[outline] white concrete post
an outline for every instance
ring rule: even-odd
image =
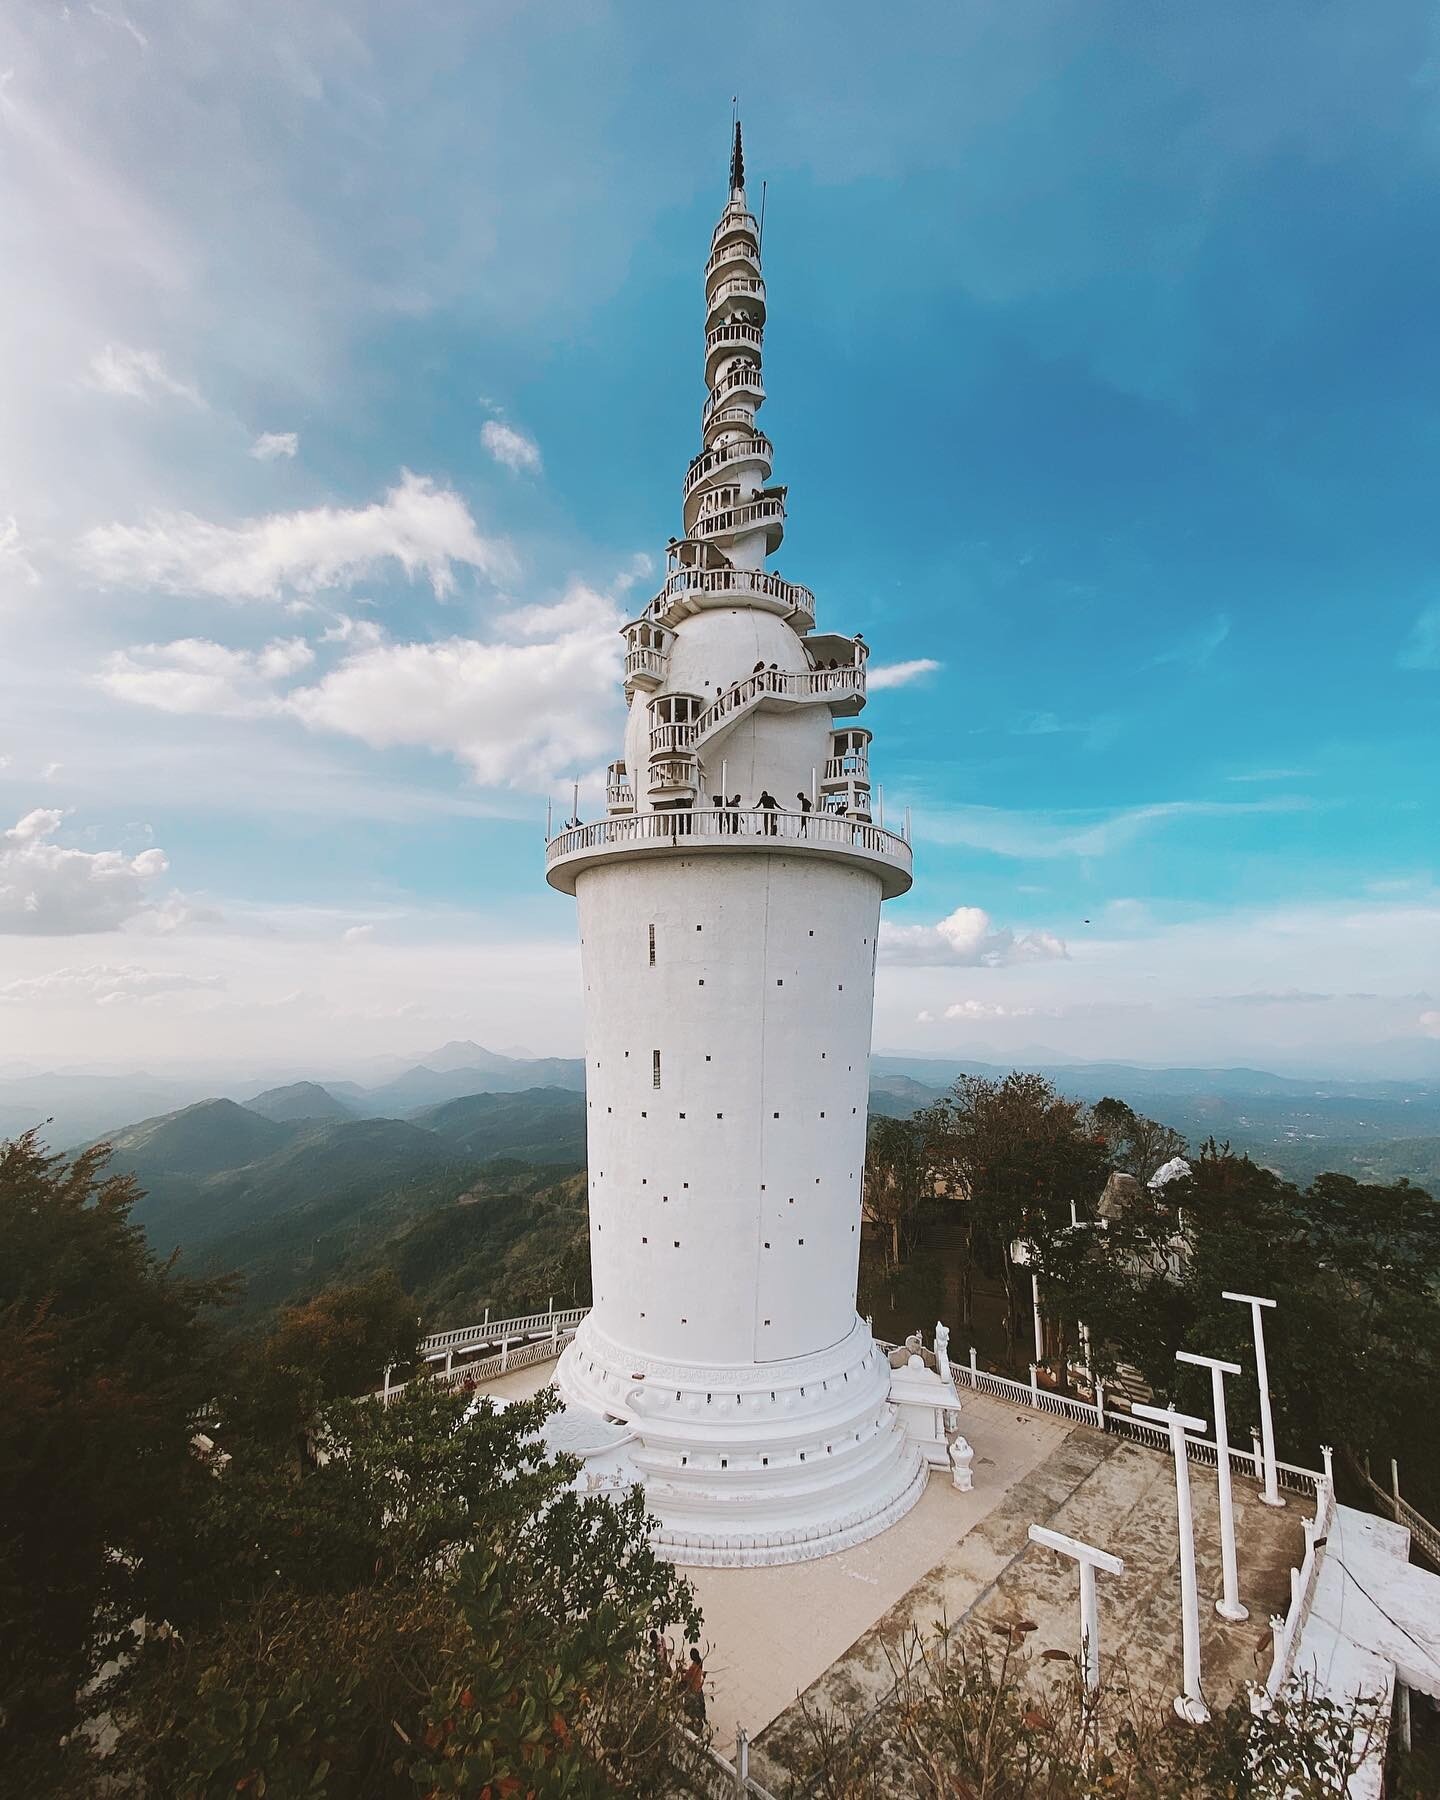
[[[382,1400],[387,1403],[391,1393],[391,1380],[393,1364],[387,1364],[384,1371]]]
[[[1098,1609],[1096,1593],[1096,1568],[1114,1575],[1122,1574],[1124,1565],[1121,1559],[1081,1541],[1033,1523],[1028,1532],[1030,1541],[1073,1558],[1079,1564],[1081,1648],[1081,1662],[1086,1690],[1092,1696],[1098,1691],[1100,1670]]]
[[[1044,1348],[1043,1327],[1038,1280],[1038,1275],[1032,1271],[1032,1292],[1035,1359],[1037,1364],[1044,1361]]]
[[[1177,1361],[1208,1368],[1211,1374],[1217,1456],[1223,1583],[1222,1597],[1215,1602],[1215,1609],[1220,1616],[1232,1622],[1240,1622],[1248,1617],[1248,1609],[1239,1601],[1237,1563],[1230,1458],[1223,1376],[1242,1373],[1240,1365],[1179,1350]]]
[[[1285,1501],[1278,1491],[1273,1425],[1265,1348],[1262,1309],[1275,1307],[1277,1303],[1272,1299],[1225,1291],[1222,1298],[1251,1306],[1259,1394],[1264,1465],[1264,1490],[1261,1496],[1262,1502],[1275,1508],[1283,1506]]]
[[[1205,1432],[1205,1420],[1176,1412],[1173,1407],[1164,1409],[1137,1404],[1132,1409],[1133,1415],[1167,1425],[1175,1464],[1180,1555],[1183,1663],[1183,1692],[1174,1699],[1174,1710],[1183,1721],[1198,1725],[1208,1721],[1210,1714],[1201,1694],[1199,1615],[1186,1431]]]
[[[453,1347],[448,1347],[446,1351],[444,1373],[448,1377],[453,1373]]]
[[[969,1362],[972,1387],[978,1386],[978,1371],[977,1352],[973,1343],[969,1348]]]
[[[1398,1459],[1392,1458],[1390,1463],[1391,1469],[1391,1486],[1393,1498],[1396,1504],[1397,1518],[1400,1499],[1400,1492],[1398,1476]]]
[[[501,1370],[502,1374],[508,1371],[509,1348],[510,1342],[508,1336],[502,1339],[501,1362]]]
[[[1037,1373],[1037,1364],[1033,1362],[1029,1366],[1029,1382],[1033,1401],[1038,1407],[1039,1394]]]
[[[1258,1432],[1252,1428],[1252,1458],[1254,1477],[1259,1482],[1263,1477],[1263,1455],[1260,1437]]]
[[[1097,1375],[1094,1381],[1095,1402],[1097,1414],[1097,1425],[1099,1429],[1105,1430],[1104,1396],[1103,1383]]]
[[[744,1727],[741,1725],[737,1727],[735,1763],[738,1789],[743,1795],[748,1777],[749,1747],[748,1735]]]
[[[489,1306],[486,1307],[482,1329],[482,1331],[488,1331],[490,1312]]]

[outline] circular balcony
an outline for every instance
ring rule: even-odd
[[[632,689],[652,690],[664,680],[668,660],[665,651],[640,646],[625,653],[624,680],[627,693]]]
[[[559,832],[546,846],[546,880],[556,890],[573,894],[579,874],[613,859],[690,855],[762,854],[841,859],[878,875],[885,899],[903,894],[912,884],[912,848],[905,838],[870,823],[826,813],[696,806],[611,819]]]
[[[758,309],[763,321],[766,295],[765,284],[760,276],[736,275],[720,280],[707,294],[707,315],[713,314],[730,303],[753,310]],[[712,322],[717,324],[723,321],[717,319]]]
[[[716,375],[728,358],[744,353],[752,353],[757,359],[763,345],[763,325],[747,322],[729,322],[706,332],[704,376],[707,386],[714,387]]]
[[[765,552],[772,555],[783,539],[785,512],[784,499],[777,496],[764,496],[728,507],[696,520],[690,534],[697,539],[711,539],[765,531]]]
[[[702,410],[702,429],[708,427],[713,416],[724,408],[728,410],[734,398],[740,395],[752,396],[751,404],[755,409],[764,402],[765,393],[759,362],[747,361],[730,369],[717,381],[710,384],[712,391]]]
[[[772,467],[773,447],[769,439],[760,431],[754,431],[746,437],[714,447],[694,459],[685,478],[682,498],[688,500],[692,492],[712,473],[729,465],[753,461],[763,464],[767,478]]]
[[[748,237],[751,241],[758,244],[758,223],[754,215],[746,208],[732,203],[726,206],[712,233],[712,250],[738,232]]]
[[[749,605],[781,615],[802,632],[812,629],[815,617],[815,599],[812,591],[769,571],[731,568],[707,569],[684,567],[674,570],[650,604],[651,615],[667,625],[712,605]]]
[[[730,269],[737,273],[751,269],[757,276],[760,269],[760,258],[757,246],[743,238],[732,237],[715,249],[707,261],[704,273],[707,282],[722,270]]]

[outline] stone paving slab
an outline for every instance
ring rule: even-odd
[[[848,1551],[806,1563],[759,1569],[687,1569],[704,1609],[709,1718],[719,1744],[733,1743],[737,1723],[755,1737],[894,1609],[960,1541],[965,1541],[1005,1499],[1012,1486],[1063,1446],[1071,1428],[1064,1421],[976,1394],[962,1395],[961,1428],[975,1449],[973,1491],[958,1494],[943,1471],[934,1473],[920,1502],[888,1531]]]

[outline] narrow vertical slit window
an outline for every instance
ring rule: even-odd
[[[656,930],[653,922],[648,927],[648,955],[649,965],[653,967],[656,963]]]
[[[659,1089],[661,1085],[661,1053],[658,1048],[652,1051],[652,1080],[654,1089]]]

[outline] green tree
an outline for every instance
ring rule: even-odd
[[[132,1618],[168,1605],[173,1555],[208,1478],[192,1446],[196,1416],[215,1390],[219,1376],[204,1311],[227,1294],[227,1283],[189,1281],[153,1256],[129,1214],[139,1196],[131,1178],[104,1174],[107,1149],[99,1146],[69,1159],[47,1153],[31,1133],[0,1147],[0,1460],[0,1758],[26,1734],[55,1737],[73,1720],[75,1692],[119,1641]]]
[[[895,1266],[914,1249],[915,1234],[922,1206],[933,1185],[930,1173],[926,1128],[922,1119],[879,1116],[872,1118],[868,1126],[864,1175],[864,1202],[873,1219],[889,1228],[889,1261]]]
[[[1136,1113],[1126,1102],[1106,1096],[1094,1104],[1090,1116],[1107,1142],[1113,1167],[1146,1183],[1162,1165],[1176,1157],[1185,1156],[1188,1150],[1187,1140],[1171,1127]]]
[[[1002,1277],[1005,1286],[1007,1330],[1013,1344],[1026,1311],[1023,1289],[1028,1286],[1016,1267],[1011,1247],[1019,1240],[1034,1246],[1042,1271],[1048,1259],[1062,1259],[1061,1235],[1070,1229],[1071,1207],[1090,1208],[1102,1188],[1110,1165],[1107,1144],[1079,1102],[1063,1098],[1042,1076],[1016,1072],[999,1080],[962,1076],[950,1095],[923,1114],[929,1161],[964,1222],[967,1243],[961,1291],[966,1294],[965,1321],[969,1323],[971,1273],[977,1262]]]

